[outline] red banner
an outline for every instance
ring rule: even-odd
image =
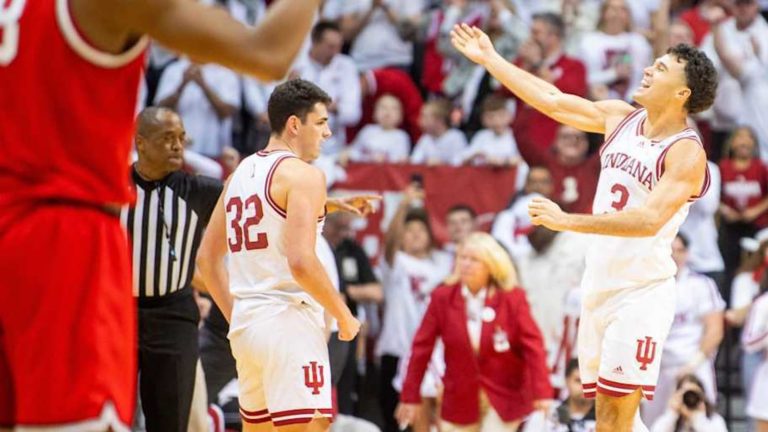
[[[447,240],[445,217],[448,210],[458,204],[465,204],[475,209],[478,215],[478,221],[482,229],[488,230],[495,214],[504,209],[516,191],[516,179],[517,171],[514,167],[508,168],[473,167],[454,167],[444,166],[432,167],[411,165],[351,164],[346,167],[346,178],[334,184],[333,192],[340,195],[366,193],[375,193],[383,195],[382,206],[375,214],[364,220],[357,220],[355,226],[358,230],[358,239],[370,256],[377,256],[380,251],[382,234],[402,197],[402,192],[416,173],[422,177],[425,191],[425,207],[429,214],[431,224],[438,241],[442,243]]]

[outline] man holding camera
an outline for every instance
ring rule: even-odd
[[[667,410],[652,426],[650,432],[728,432],[725,421],[716,411],[714,405],[707,400],[702,383],[694,374],[683,375],[677,382],[676,391],[670,401]]]

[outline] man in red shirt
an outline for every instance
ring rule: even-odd
[[[565,28],[562,18],[558,15],[553,13],[542,13],[534,15],[531,27],[531,38],[521,46],[516,64],[527,71],[553,84],[563,92],[585,97],[587,92],[586,70],[582,62],[565,55],[562,46]],[[518,101],[516,114],[512,126],[515,137],[519,147],[537,146],[543,149],[548,149],[554,140],[558,123],[522,101]]]
[[[282,79],[302,45],[320,0],[283,0],[276,3],[258,28],[244,27],[223,11],[191,0],[8,0],[0,2],[0,171],[0,389],[0,429],[103,431],[129,431],[135,400],[136,362],[136,314],[131,289],[131,271],[125,232],[118,218],[119,206],[135,199],[129,184],[129,158],[139,84],[149,36],[199,62],[216,62],[266,80]]]
[[[586,133],[566,125],[561,125],[556,129],[556,137],[552,148],[544,149],[535,145],[518,146],[521,153],[528,166],[543,166],[549,169],[552,176],[554,188],[553,199],[565,209],[570,212],[591,214],[593,201],[600,171],[600,162],[598,152],[588,156],[589,145]]]

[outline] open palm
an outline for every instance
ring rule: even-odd
[[[451,32],[451,41],[454,47],[466,57],[474,62],[482,65],[487,60],[496,52],[488,36],[482,31],[476,27],[465,24],[456,24]]]

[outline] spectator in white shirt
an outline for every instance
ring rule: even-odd
[[[714,358],[724,333],[723,314],[725,304],[714,281],[708,277],[691,271],[686,264],[689,256],[688,240],[679,233],[672,243],[672,256],[678,267],[676,279],[676,288],[677,296],[675,317],[663,350],[661,361],[660,373],[653,400],[642,404],[642,416],[645,424],[653,424],[666,410],[669,400],[673,396],[678,377],[692,373],[701,381],[703,392],[710,403],[715,403],[717,394],[716,381],[714,371]]]
[[[231,145],[231,123],[233,115],[240,104],[241,91],[239,78],[233,71],[214,64],[199,65],[182,58],[168,66],[164,71],[160,79],[156,95],[157,105],[168,107],[178,112],[184,123],[191,142],[189,148],[194,151],[215,159],[219,157],[223,148]]]
[[[749,353],[761,355],[762,360],[751,378],[754,382],[753,387],[748,395],[748,401],[746,409],[747,416],[754,420],[757,432],[763,432],[768,431],[768,387],[768,293],[764,293],[754,300],[746,323],[741,342],[745,353]]]
[[[407,133],[399,128],[403,116],[402,105],[398,99],[390,95],[384,95],[377,100],[374,110],[374,118],[375,124],[366,125],[359,133],[349,151],[348,159],[355,162],[398,163],[407,161],[410,150],[410,139]],[[348,158],[342,157],[342,163]]]
[[[496,95],[490,95],[482,102],[482,123],[484,128],[477,132],[470,142],[470,147],[462,154],[462,162],[466,164],[479,165],[508,166],[521,164],[522,159],[510,126],[512,115],[508,108],[506,99]]]
[[[752,54],[745,57],[739,54],[739,47],[728,46],[725,13],[721,8],[713,8],[709,17],[712,21],[712,35],[715,49],[722,65],[729,75],[737,80],[740,87],[741,99],[743,103],[743,119],[736,120],[751,127],[755,132],[760,149],[760,154],[763,161],[768,161],[768,54],[762,54],[763,45],[768,44],[768,26],[761,27],[756,16],[754,26],[762,29],[763,39],[759,39],[753,34],[750,39]],[[738,4],[737,9],[757,8],[756,4],[746,5]]]
[[[413,46],[411,41],[425,9],[425,0],[356,0],[346,2],[341,21],[342,30],[347,41],[352,43],[350,54],[354,59],[359,68],[364,71],[386,67],[410,68],[413,61]]]
[[[594,99],[599,100],[618,98],[627,100],[631,100],[631,91],[638,87],[643,75],[643,69],[651,62],[652,48],[643,35],[631,30],[631,15],[626,0],[606,0],[603,4],[597,31],[585,34],[582,40],[581,58],[587,68],[590,91]]]
[[[419,119],[419,125],[423,134],[416,145],[410,159],[412,164],[440,165],[459,165],[461,161],[461,156],[467,145],[466,137],[460,130],[450,127],[451,103],[444,99],[438,99],[425,103],[422,107]]]
[[[443,250],[448,253],[453,257],[455,257],[457,247],[473,232],[478,229],[477,214],[475,210],[470,206],[462,203],[453,206],[447,211],[446,218],[446,229],[448,233],[449,240],[444,246]]]
[[[719,76],[718,90],[712,110],[711,128],[715,133],[714,149],[718,149],[729,133],[734,127],[743,124],[745,120],[750,121],[748,111],[755,111],[748,106],[754,103],[760,103],[765,106],[765,95],[761,102],[759,92],[746,88],[745,84],[752,84],[749,74],[743,75],[755,59],[764,65],[768,63],[768,23],[759,13],[759,7],[754,0],[736,0],[731,9],[733,17],[729,18],[718,8],[710,8],[707,12],[707,18],[711,24],[712,32],[704,38],[701,46],[718,70]],[[715,46],[715,31],[718,38],[726,49],[717,50]],[[735,62],[743,71],[737,72],[725,64]],[[752,99],[751,103],[747,102],[747,98]]]
[[[702,384],[695,375],[685,375],[678,380],[677,390],[671,399],[670,404],[664,415],[657,420],[651,427],[651,432],[728,432],[725,421],[716,411],[715,407],[707,401]]]
[[[357,67],[351,58],[341,53],[343,42],[342,34],[338,24],[328,21],[320,21],[314,27],[311,34],[311,45],[307,58],[297,64],[293,74],[319,86],[331,97],[332,102],[328,107],[329,115],[329,126],[333,135],[323,143],[322,150],[324,155],[337,156],[344,148],[346,143],[345,128],[356,125],[360,121],[361,115],[361,91]]]
[[[533,198],[541,196],[551,198],[554,191],[553,179],[549,170],[542,166],[533,166],[528,173],[523,190],[514,196],[508,208],[498,213],[493,223],[491,233],[493,237],[503,245],[515,262],[519,263],[523,257],[529,255],[532,251],[531,245],[528,239],[528,235],[533,229],[528,212],[528,205]]]
[[[694,271],[705,274],[715,280],[720,287],[724,282],[725,276],[725,265],[718,244],[718,233],[715,219],[720,205],[720,191],[721,187],[720,172],[718,166],[712,162],[708,162],[711,184],[706,194],[692,204],[688,216],[679,230],[690,240],[688,264]]]

